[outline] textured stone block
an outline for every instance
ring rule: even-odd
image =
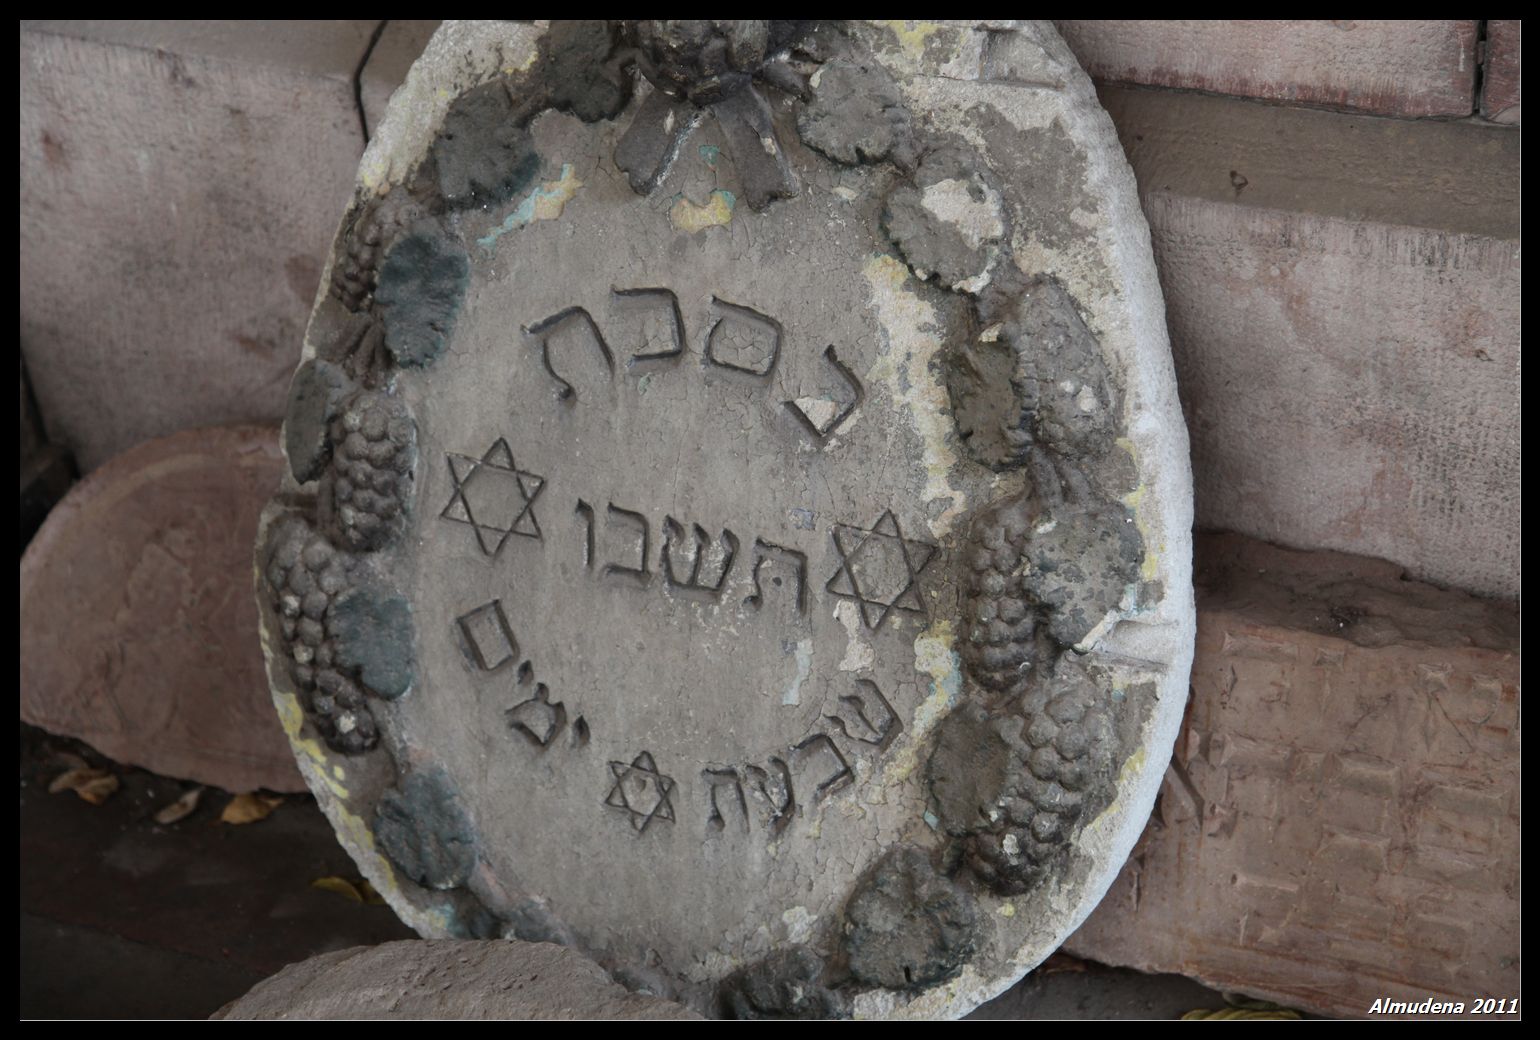
[[[376,22],[109,22],[23,23],[20,34],[20,284],[22,345],[50,437],[75,452],[84,471],[144,439],[191,426],[278,418],[298,355],[304,317],[313,302],[333,214],[347,199],[363,140],[352,82]]]
[[[359,94],[367,130],[371,134],[380,124],[391,95],[404,80],[409,69],[440,24],[439,20],[419,20],[393,19],[386,22],[361,71],[359,79]]]
[[[1182,88],[1405,117],[1470,115],[1474,108],[1477,24],[1474,20],[1169,20],[1104,20],[1056,22],[1082,65],[1097,80]]]
[[[700,1019],[695,1013],[671,1001],[630,992],[615,982],[596,964],[575,951],[547,943],[503,941],[407,940],[322,954],[286,968],[211,1017],[241,1020],[326,1019],[408,1020],[421,1019],[472,1020],[641,1020]]]
[[[1162,277],[1181,393],[1192,439],[1198,527],[1233,530],[1283,544],[1336,549],[1395,560],[1423,579],[1497,596],[1516,597],[1520,582],[1520,156],[1518,135],[1496,127],[1372,119],[1167,92],[1104,88],[1101,92],[1136,171]]]
[[[1522,20],[1492,20],[1488,22],[1483,69],[1482,114],[1487,118],[1500,123],[1519,125],[1521,121]]]
[[[1191,705],[1154,818],[1118,882],[1067,946],[1079,955],[1147,971],[1180,972],[1220,989],[1238,990],[1331,1014],[1364,1016],[1375,999],[1514,997],[1520,990],[1521,674],[1516,611],[1502,605],[1406,580],[1393,564],[1332,553],[1293,553],[1227,534],[1198,541],[1199,626]]]
[[[277,485],[283,462],[273,427],[235,427],[189,431],[141,445],[96,470],[58,505],[22,557],[20,572],[20,714],[23,721],[85,741],[109,757],[159,773],[240,791],[258,788],[292,791],[305,789],[266,691],[251,584],[251,549],[262,503]]]

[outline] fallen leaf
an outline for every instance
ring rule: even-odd
[[[368,905],[383,905],[385,901],[365,878],[355,878],[351,879],[338,876],[327,876],[313,880],[312,887],[341,895],[355,902]]]
[[[52,794],[67,790],[73,791],[78,796],[92,805],[100,805],[120,787],[120,780],[103,769],[95,768],[73,768],[58,776],[49,784],[48,792]]]
[[[1208,1009],[1199,1009],[1185,1013],[1182,1017],[1182,1021],[1231,1021],[1254,1020],[1297,1020],[1301,1018],[1300,1012],[1286,1009],[1263,1010],[1233,1007],[1214,1010]]]
[[[234,825],[241,825],[260,821],[264,819],[284,800],[280,797],[247,793],[234,796],[224,809],[220,818],[221,822]]]
[[[1056,952],[1051,955],[1034,971],[1038,974],[1047,975],[1062,973],[1083,973],[1088,970],[1085,960],[1060,952]]]
[[[195,787],[183,793],[178,799],[159,810],[153,818],[156,823],[162,825],[170,825],[183,819],[192,813],[197,807],[204,789],[200,787]]]
[[[1197,1009],[1183,1015],[1181,1020],[1190,1021],[1292,1020],[1297,1020],[1302,1017],[1300,1013],[1272,1002],[1248,997],[1243,994],[1226,992],[1221,995],[1229,1006],[1221,1009]]]
[[[365,900],[353,882],[339,876],[327,876],[315,879],[311,883],[311,887],[344,896],[354,902],[362,904]]]

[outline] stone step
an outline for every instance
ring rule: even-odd
[[[1294,553],[1228,534],[1197,539],[1198,635],[1190,704],[1170,770],[1147,831],[1107,897],[1066,946],[1077,955],[1145,971],[1182,973],[1221,990],[1235,990],[1332,1015],[1364,1017],[1377,999],[1407,1000],[1517,997],[1520,987],[1521,750],[1519,641],[1515,609],[1405,579],[1396,565],[1333,553]]]
[[[1516,597],[1520,579],[1520,360],[1521,340],[1520,139],[1509,129],[1465,123],[1395,120],[1293,108],[1182,92],[1102,85],[1100,92],[1136,173],[1161,275],[1173,350],[1193,451],[1197,526],[1243,532],[1276,543],[1362,554],[1398,561],[1420,578],[1493,596]]]
[[[1213,93],[1326,106],[1399,117],[1467,117],[1474,111],[1479,23],[1474,20],[1065,20],[1055,22],[1086,70],[1099,81],[1194,89]]]

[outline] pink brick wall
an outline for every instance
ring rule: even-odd
[[[1474,109],[1478,23],[1473,20],[1378,21],[1374,20],[1169,20],[1066,21],[1056,23],[1086,70],[1097,80],[1194,89],[1217,93],[1332,107],[1390,116],[1469,116]]]
[[[1499,123],[1517,124],[1521,123],[1521,82],[1522,22],[1518,20],[1492,20],[1488,24],[1484,66],[1482,114]]]

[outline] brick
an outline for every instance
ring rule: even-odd
[[[1472,20],[1375,21],[1371,20],[1227,20],[1193,21],[1108,20],[1055,22],[1084,68],[1097,80],[1180,88],[1403,117],[1468,116],[1474,111],[1477,23]]]
[[[1197,526],[1238,531],[1276,543],[1333,549],[1398,561],[1416,577],[1494,596],[1517,597],[1521,577],[1520,442],[1521,265],[1519,135],[1495,126],[1377,119],[1172,92],[1110,87],[1100,91],[1136,173],[1161,275],[1179,385],[1193,447]]]
[[[1482,115],[1501,124],[1521,125],[1522,20],[1492,20],[1487,23],[1487,34],[1483,64]]]
[[[191,426],[279,418],[336,217],[347,203],[363,141],[352,81],[377,22],[23,22],[20,33],[20,283],[22,347],[50,438],[73,451],[85,471],[144,439]]]
[[[1106,899],[1066,946],[1077,955],[1145,971],[1184,973],[1214,988],[1240,991],[1331,1015],[1362,1017],[1377,997],[1463,999],[1518,994],[1520,982],[1520,669],[1517,611],[1508,605],[1405,580],[1394,564],[1334,553],[1289,551],[1234,535],[1202,535],[1197,540],[1198,633],[1189,709],[1175,762],[1145,834]],[[1509,730],[1504,742],[1482,746],[1475,738],[1484,721],[1449,709],[1450,698],[1494,684],[1513,696],[1490,698],[1491,721]],[[1279,657],[1248,652],[1258,644],[1296,648],[1283,674],[1286,696],[1277,696]]]
[[[20,717],[28,723],[85,741],[107,756],[154,772],[234,790],[306,790],[270,700],[257,632],[252,550],[262,504],[276,489],[283,465],[276,428],[248,426],[189,431],[142,444],[94,471],[57,505],[22,557],[20,569]]]
[[[441,23],[437,20],[406,20],[394,19],[386,22],[362,69],[359,79],[359,94],[367,127],[371,134],[381,121],[391,96],[404,79],[411,66]]]

